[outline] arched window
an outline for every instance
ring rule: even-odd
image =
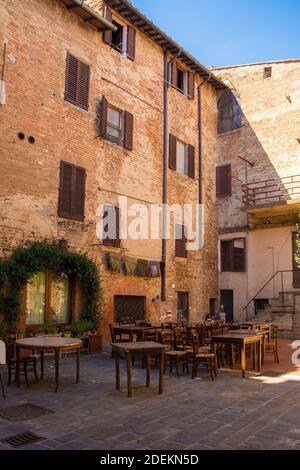
[[[224,133],[232,130],[241,127],[241,111],[240,106],[236,97],[233,92],[229,90],[222,95],[219,101],[218,108],[218,133]]]

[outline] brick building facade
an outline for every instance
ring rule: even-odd
[[[0,68],[3,72],[6,91],[0,107],[1,124],[0,255],[5,258],[18,246],[32,240],[66,240],[70,247],[84,251],[97,262],[103,280],[104,300],[102,328],[108,340],[108,326],[118,315],[127,319],[124,309],[129,308],[155,323],[165,319],[176,319],[178,311],[192,321],[201,321],[218,295],[217,262],[217,220],[215,186],[215,169],[217,154],[217,94],[227,86],[162,33],[127,1],[107,1],[110,10],[104,10],[104,2],[93,0],[85,2],[96,14],[92,14],[76,0],[26,0],[22,2],[4,0],[1,4]],[[154,205],[203,202],[205,209],[204,232],[205,240],[203,249],[187,253],[187,257],[176,256],[174,239],[166,241],[165,252],[161,240],[121,240],[120,244],[105,243],[96,235],[97,209],[102,204],[118,206],[120,196],[126,196],[129,203],[143,204],[148,208]],[[25,292],[20,321],[23,328],[28,320],[28,297],[34,295]],[[80,293],[78,299],[72,318],[77,318],[80,310]],[[170,148],[176,142],[175,167]],[[181,150],[184,156],[183,167],[179,157]],[[165,267],[165,277],[158,272]],[[125,264],[127,276],[121,272]],[[68,188],[74,183],[74,193]]]

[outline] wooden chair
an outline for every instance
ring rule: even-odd
[[[276,325],[274,325],[271,331],[271,337],[269,342],[265,342],[265,353],[272,353],[274,356],[275,361],[279,364],[278,345],[278,326]]]
[[[129,342],[130,339],[128,334],[124,335],[122,333],[118,332],[118,326],[114,325],[115,324],[111,324],[109,325],[111,336],[111,341],[112,343],[125,342]],[[112,358],[113,356],[113,349],[112,351]]]
[[[5,366],[6,366],[6,346],[4,342],[0,340],[0,383],[2,391],[3,398],[5,401],[5,395],[4,386],[1,373],[1,368]]]
[[[197,371],[199,367],[206,368],[206,370],[210,372],[211,378],[213,382],[214,379],[214,374],[217,378],[216,363],[216,357],[214,353],[205,352],[199,348],[199,344],[198,340],[196,336],[194,336],[193,343],[193,357],[192,380],[197,376]]]
[[[161,331],[161,340],[162,344],[166,345],[170,348],[165,351],[164,374],[166,370],[166,365],[168,361],[169,365],[169,369],[171,374],[173,371],[173,367],[175,367],[177,374],[178,379],[180,375],[179,369],[182,367],[182,372],[186,371],[189,375],[189,371],[188,362],[189,364],[188,352],[184,350],[175,350],[174,347],[173,333],[168,331]]]
[[[37,363],[36,356],[31,353],[30,351],[21,349],[20,354],[19,364],[19,369],[20,375],[24,375],[27,387],[29,387],[28,374],[29,372],[33,372],[35,377],[36,382],[38,382],[37,367]],[[12,373],[15,372],[15,382],[16,380],[17,365],[16,350],[15,343],[10,343],[6,345],[7,360],[8,370],[8,386],[11,382]]]

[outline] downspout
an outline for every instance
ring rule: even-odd
[[[163,133],[163,186],[162,209],[162,215],[163,219],[162,224],[162,249],[161,272],[161,301],[166,302],[166,252],[167,246],[166,242],[167,228],[167,183],[168,161],[168,106],[169,70],[169,66],[173,62],[181,55],[180,49],[177,54],[172,58],[169,65],[168,59],[168,54],[166,50],[164,50],[164,66],[163,101],[164,126]]]
[[[198,202],[200,206],[203,202],[203,186],[202,182],[203,172],[202,168],[203,158],[202,160],[203,152],[202,129],[202,89],[203,85],[209,82],[212,76],[211,72],[207,79],[202,82],[198,87],[198,144],[199,148],[198,157],[198,163],[199,167],[198,176]]]

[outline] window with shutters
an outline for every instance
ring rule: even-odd
[[[231,196],[232,194],[232,178],[231,165],[229,164],[227,165],[223,165],[216,168],[216,193],[217,197],[221,198],[222,197]]]
[[[172,86],[190,99],[194,99],[195,91],[195,76],[193,72],[189,72],[181,68],[176,61],[171,61],[169,70],[170,82]]]
[[[244,272],[246,269],[246,242],[245,238],[236,238],[238,239],[224,240],[221,241],[221,272]]]
[[[66,70],[65,89],[65,100],[85,110],[88,110],[89,98],[90,67],[76,58],[72,55],[68,53],[67,56]]]
[[[120,212],[118,207],[111,205],[105,205],[103,209],[104,210],[103,217],[103,245],[106,246],[116,247],[120,247]]]
[[[127,111],[123,111],[108,103],[107,99],[103,96],[101,101],[98,102],[97,109],[97,126],[98,130],[97,135],[119,145],[120,145],[129,150],[133,150],[133,132],[134,118],[132,114]]]
[[[111,11],[106,5],[105,12],[105,16],[108,21],[112,22],[114,26],[116,26],[116,31],[105,31],[103,34],[103,41],[114,49],[120,53],[125,57],[127,57],[132,60],[136,59],[135,58],[135,50],[136,34],[136,30],[131,26],[126,24],[122,24],[118,18],[118,20],[114,19]]]
[[[225,133],[241,127],[241,111],[240,106],[236,97],[233,92],[229,90],[222,95],[219,101],[218,106],[218,133]]]
[[[58,211],[58,215],[65,218],[82,221],[84,220],[85,192],[86,169],[79,167],[67,162],[62,161],[60,168],[60,181],[59,192]]]
[[[187,231],[187,227],[183,225],[179,224],[175,224],[175,256],[178,257],[183,258],[187,258],[187,248],[186,250],[187,239],[186,235]]]
[[[171,134],[170,133],[169,142],[169,168],[177,171],[179,174],[188,176],[191,178],[195,178],[195,149],[192,145],[188,145],[181,141]]]

